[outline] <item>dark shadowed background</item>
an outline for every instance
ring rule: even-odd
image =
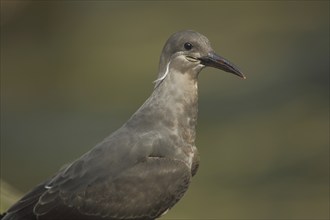
[[[233,75],[211,68],[205,69],[199,76],[199,118],[197,132],[197,146],[200,152],[201,167],[186,195],[163,219],[207,219],[329,219],[329,1],[191,1],[171,2],[69,1],[65,2],[45,1],[1,1],[1,211],[5,210],[17,197],[54,173],[64,164],[80,156],[125,122],[152,92],[153,86],[152,82],[156,77],[161,49],[169,36],[178,30],[191,29],[201,32],[210,39],[216,52],[237,64],[247,76],[247,80],[241,80]]]

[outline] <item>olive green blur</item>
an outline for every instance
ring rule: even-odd
[[[80,156],[124,123],[152,93],[153,83],[157,76],[159,56],[165,42],[172,33],[185,29],[196,30],[209,38],[215,51],[238,66],[246,76],[246,80],[216,69],[205,68],[199,76],[199,114],[196,143],[200,153],[201,163],[200,168],[185,196],[163,219],[329,219],[329,1],[135,1],[1,1],[1,179],[10,185],[1,184],[1,211],[8,209],[8,189],[14,188],[13,198],[18,190],[22,194],[50,176],[65,164]]]

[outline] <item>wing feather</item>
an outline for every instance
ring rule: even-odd
[[[86,186],[86,187],[74,192],[68,191],[63,191],[59,188],[52,192],[48,191],[43,194],[35,208],[35,212],[39,217],[39,219],[48,219],[49,214],[54,212],[52,207],[65,206],[67,209],[58,209],[57,213],[70,208],[76,211],[74,212],[59,213],[62,219],[74,219],[80,215],[106,219],[154,219],[170,208],[181,198],[188,187],[191,177],[190,169],[182,161],[163,158],[148,158],[141,162],[121,173],[116,179],[108,178],[104,178],[96,179],[93,183]],[[54,200],[54,193],[58,196]]]

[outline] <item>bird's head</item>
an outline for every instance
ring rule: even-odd
[[[196,78],[198,74],[204,67],[208,66],[220,69],[224,71],[232,73],[240,77],[245,79],[245,77],[241,71],[234,65],[230,62],[224,58],[216,54],[212,48],[210,43],[208,39],[200,33],[189,30],[174,33],[167,41],[163,49],[160,60],[159,71],[159,75],[156,81],[156,86],[167,77],[168,73],[172,71],[169,70],[174,70],[177,72],[184,73],[193,74]]]

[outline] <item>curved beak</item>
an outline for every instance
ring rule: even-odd
[[[246,79],[246,78],[242,72],[233,64],[224,58],[220,56],[213,52],[210,52],[208,55],[200,58],[199,59],[203,65],[212,67],[220,69],[227,72],[232,73],[244,79]]]

